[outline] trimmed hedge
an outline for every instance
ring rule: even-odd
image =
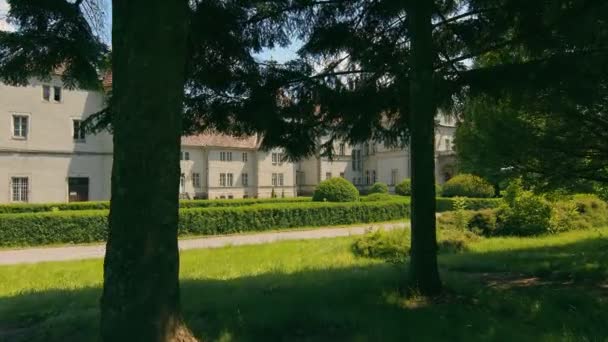
[[[25,213],[63,211],[98,210],[110,209],[110,201],[99,201],[97,202],[82,202],[60,203],[26,204],[4,204],[0,205],[0,214]],[[312,201],[310,197],[297,197],[293,198],[272,198],[256,199],[252,198],[248,199],[231,199],[209,200],[180,200],[180,208],[196,208],[219,207],[235,207],[266,203],[291,203],[295,202],[299,203]]]
[[[355,186],[352,183],[341,177],[333,178],[320,182],[314,191],[312,200],[315,201],[340,202],[353,202],[359,200],[359,192]]]
[[[465,210],[477,210],[497,208],[503,203],[501,199],[495,198],[463,198],[465,205]],[[454,206],[455,198],[447,198],[441,197],[437,198],[436,205],[436,212],[442,212],[454,210]]]
[[[386,201],[382,202],[324,203],[292,203],[279,205],[271,204],[237,207],[221,207],[180,209],[179,235],[203,235],[228,234],[252,231],[260,231],[284,228],[377,222],[409,217],[409,201]],[[86,243],[104,241],[107,236],[107,210],[85,211],[78,211],[7,214],[0,217],[0,246],[28,246],[61,243]]]
[[[486,198],[493,197],[494,193],[494,188],[489,182],[478,176],[470,174],[459,174],[449,180],[443,185],[442,192],[442,197],[452,197],[459,196],[475,198]]]
[[[373,184],[369,190],[368,194],[388,194],[389,191],[388,186],[387,184],[381,182],[377,182]]]

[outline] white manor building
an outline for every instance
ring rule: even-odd
[[[112,161],[112,136],[108,133],[86,135],[80,128],[81,121],[104,107],[104,96],[102,92],[65,89],[59,77],[55,75],[49,82],[33,80],[25,87],[14,87],[0,83],[0,133],[0,157],[0,203],[23,202],[33,203],[108,200],[110,196],[110,185]],[[237,138],[215,134],[202,134],[182,138],[180,194],[182,198],[198,198],[291,197],[301,194],[310,194],[320,181],[333,177],[345,177],[363,190],[377,180],[392,185],[409,176],[409,151],[400,149],[387,149],[379,144],[359,146],[336,145],[337,157],[332,161],[319,157],[311,158],[295,163],[283,161],[281,150],[264,151],[260,149],[261,137]],[[436,134],[436,173],[441,183],[453,173],[452,139],[455,124],[443,118],[438,124]]]

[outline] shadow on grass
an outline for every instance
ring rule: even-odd
[[[581,284],[602,285],[608,284],[608,236],[599,234],[597,238],[590,238],[573,243],[552,246],[483,252],[445,255],[440,255],[440,263],[443,268],[454,271],[471,272],[512,272],[521,273],[530,276],[540,277],[546,280],[567,281]]]
[[[413,297],[405,298],[398,292],[406,273],[403,267],[381,264],[364,267],[304,270],[296,273],[270,273],[224,280],[210,279],[182,279],[183,314],[194,333],[206,341],[451,341],[576,340],[603,341],[608,335],[608,303],[605,299],[579,289],[530,287],[500,290],[483,286],[479,281],[461,276],[467,272],[474,274],[481,268],[508,262],[507,254],[493,253],[466,253],[445,257],[442,263],[450,272],[444,273],[449,295],[432,302]],[[99,288],[71,290],[51,290],[0,299],[0,340],[21,341],[97,341],[97,333]],[[597,241],[590,240],[557,248],[535,248],[510,252],[516,262],[493,268],[515,272],[523,272],[528,264],[519,257],[526,254],[527,259],[543,265],[552,259],[561,261],[555,267],[587,268],[581,265],[594,262],[603,263],[604,273],[607,250],[601,251]],[[577,261],[584,251],[590,251],[583,260]]]

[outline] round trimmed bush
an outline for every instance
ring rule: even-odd
[[[470,174],[461,174],[452,178],[443,185],[442,195],[445,197],[454,197],[456,196],[478,198],[488,198],[494,196],[494,188],[489,182],[478,176]]]
[[[343,202],[353,202],[359,200],[359,192],[353,184],[341,177],[336,177],[321,182],[314,191],[313,197],[313,201]]]
[[[406,196],[411,196],[411,179],[407,178],[400,183],[395,186],[395,192],[397,195]],[[439,196],[442,192],[441,188],[442,189],[441,185],[440,185],[436,183],[435,186],[436,195]]]
[[[369,194],[388,194],[388,188],[387,184],[380,182],[375,182],[371,187],[369,191]]]
[[[411,181],[408,177],[401,182],[395,186],[395,192],[397,195],[406,196],[411,196]]]

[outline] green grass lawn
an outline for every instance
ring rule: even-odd
[[[404,293],[406,266],[388,264],[379,260],[355,257],[351,251],[352,238],[284,242],[272,244],[183,252],[181,269],[183,309],[187,322],[196,335],[207,341],[536,341],[608,341],[608,237],[596,231],[579,231],[549,237],[484,239],[473,244],[467,253],[440,255],[440,263],[447,290],[446,295],[431,301]],[[96,341],[102,260],[83,261],[0,267],[0,340],[45,341]]]

